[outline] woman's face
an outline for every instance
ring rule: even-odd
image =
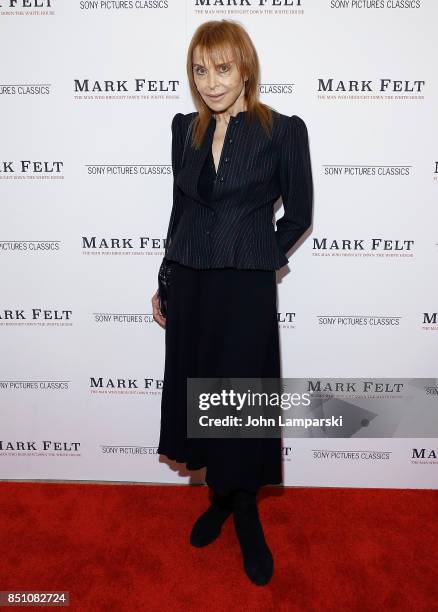
[[[214,112],[218,113],[226,110],[240,100],[244,101],[244,81],[238,70],[231,53],[227,54],[228,60],[215,66],[210,59],[206,58],[207,65],[204,65],[199,49],[196,46],[193,53],[193,71],[194,81],[201,97],[210,109]]]

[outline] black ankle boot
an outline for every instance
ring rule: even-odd
[[[190,543],[196,547],[202,547],[207,545],[214,541],[219,536],[223,524],[227,518],[232,513],[231,496],[222,496],[213,491],[212,502],[210,506],[196,521],[192,529],[190,536]]]
[[[272,554],[265,540],[263,529],[259,517],[256,499],[256,494],[245,490],[239,490],[234,492],[232,498],[233,516],[235,529],[240,545],[242,553],[245,572],[252,582],[258,585],[266,585],[270,580],[273,573],[273,559]]]

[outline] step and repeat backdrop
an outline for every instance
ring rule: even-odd
[[[328,381],[367,380],[367,393],[389,401],[391,419],[382,408],[371,418],[360,418],[345,438],[324,431],[283,439],[285,485],[434,488],[438,485],[438,430],[432,418],[438,414],[438,302],[436,278],[438,259],[438,81],[436,68],[438,4],[428,0],[0,0],[0,47],[3,60],[0,73],[1,136],[0,141],[0,344],[0,470],[2,479],[57,479],[180,483],[203,482],[203,471],[193,473],[157,454],[164,361],[164,330],[152,320],[151,308],[172,203],[171,120],[175,113],[196,111],[189,94],[185,67],[187,46],[197,25],[209,19],[234,19],[246,27],[256,46],[261,64],[260,99],[283,114],[301,116],[308,127],[314,182],[314,219],[311,231],[278,275],[278,306],[283,376]],[[362,384],[342,391],[350,414],[360,416]],[[399,428],[394,415],[398,405],[412,426]],[[428,398],[429,419],[417,407],[417,401]],[[280,199],[275,208],[276,220],[284,213]]]

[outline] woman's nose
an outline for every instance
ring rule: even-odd
[[[209,71],[207,78],[208,86],[213,89],[216,86],[217,82],[217,76],[215,71]]]

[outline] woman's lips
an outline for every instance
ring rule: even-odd
[[[223,93],[219,95],[209,95],[207,94],[210,99],[211,97],[211,99],[216,101],[217,100],[221,99],[225,94]]]

